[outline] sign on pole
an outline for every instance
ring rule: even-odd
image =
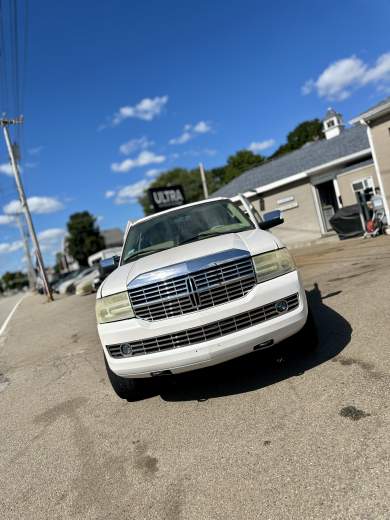
[[[149,198],[155,212],[158,212],[185,204],[185,197],[183,188],[179,185],[172,186],[160,188],[150,188],[148,191]]]

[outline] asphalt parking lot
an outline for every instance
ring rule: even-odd
[[[5,519],[276,519],[390,519],[390,454],[390,351],[389,347],[390,269],[390,236],[375,239],[340,242],[293,252],[300,267],[319,329],[320,345],[317,353],[305,356],[285,346],[202,371],[154,381],[144,399],[133,404],[118,399],[108,384],[95,328],[94,297],[60,297],[51,305],[38,295],[25,297],[0,340],[0,478],[0,518]]]

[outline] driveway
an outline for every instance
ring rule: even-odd
[[[293,343],[267,352],[260,352],[220,366],[176,377],[152,381],[144,399],[133,404],[117,399],[107,381],[95,328],[94,297],[66,297],[49,304],[39,296],[24,300],[12,320],[0,351],[0,371],[8,384],[0,392],[0,476],[0,517],[7,519],[222,519],[311,519],[390,519],[390,462],[389,458],[390,438],[390,359],[388,310],[390,306],[390,238],[383,237],[370,240],[356,240],[294,251],[319,328],[320,346],[316,353],[305,357]]]

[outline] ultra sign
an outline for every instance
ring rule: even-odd
[[[183,205],[185,202],[185,197],[183,189],[181,185],[177,185],[164,188],[150,188],[148,191],[149,197],[155,211],[160,211]]]

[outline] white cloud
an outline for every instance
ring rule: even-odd
[[[0,254],[5,254],[17,251],[23,247],[23,245],[22,241],[13,241],[15,242],[7,243],[0,243]]]
[[[185,156],[197,157],[206,156],[214,156],[217,154],[217,150],[213,149],[206,148],[204,149],[196,149],[184,151],[182,155]],[[179,157],[179,154],[172,154],[172,158],[175,159]]]
[[[211,123],[204,121],[200,121],[194,125],[188,124],[185,125],[183,131],[181,135],[175,138],[170,139],[169,144],[174,145],[184,144],[194,138],[196,135],[208,133],[212,131]]]
[[[186,143],[187,142],[193,138],[193,136],[190,132],[186,131],[184,131],[181,135],[176,138],[174,138],[170,139],[169,144],[173,145],[182,144]]]
[[[27,198],[27,200],[31,213],[41,214],[52,213],[63,209],[63,205],[57,198],[53,197],[46,197],[35,196]],[[6,204],[3,208],[5,214],[21,213],[21,205],[19,200],[14,200]]]
[[[63,228],[50,228],[45,230],[38,233],[38,237],[42,251],[53,254],[62,249],[62,241],[64,236],[66,232]]]
[[[143,150],[137,157],[133,159],[129,158],[119,163],[115,163],[111,164],[111,170],[115,172],[127,172],[135,168],[149,165],[150,164],[159,164],[165,161],[166,157],[163,155],[158,155],[153,152],[147,150]]]
[[[0,173],[2,173],[9,176],[13,176],[14,174],[10,163],[4,163],[0,164]],[[23,168],[19,165],[19,171],[22,172],[23,172]]]
[[[199,121],[193,128],[194,132],[197,133],[204,134],[202,133],[207,133],[211,131],[211,125],[207,122],[203,121]]]
[[[168,101],[168,95],[163,96],[157,96],[154,98],[145,98],[133,106],[129,106],[129,105],[121,107],[114,115],[111,120],[111,126],[117,126],[126,119],[131,118],[135,118],[147,121],[151,121],[161,113]],[[107,125],[101,125],[98,129],[103,129]]]
[[[374,67],[368,69],[365,75],[363,82],[366,84],[372,82],[380,82],[381,84],[390,82],[390,52],[382,55],[378,58]]]
[[[11,165],[8,163],[2,163],[4,164],[0,164],[0,173],[2,173],[11,176],[13,175],[13,171]]]
[[[40,154],[40,152],[45,148],[42,146],[38,146],[36,147],[30,148],[28,151],[29,154],[35,156]]]
[[[6,215],[0,215],[0,225],[6,225],[10,224],[14,222],[14,218],[12,216]]]
[[[147,179],[141,179],[141,180],[132,184],[126,186],[122,188],[117,191],[115,200],[115,204],[120,205],[125,204],[129,204],[137,202],[137,198],[142,195],[145,189],[147,189],[150,183]]]
[[[263,151],[274,146],[276,140],[272,139],[262,141],[258,142],[253,142],[248,146],[248,150],[252,151],[253,153],[257,153],[261,151]]]
[[[136,139],[129,140],[129,141],[121,145],[119,149],[120,153],[124,154],[125,155],[129,155],[129,154],[139,150],[143,150],[150,147],[154,145],[154,141],[148,140],[145,136],[140,138]]]
[[[65,230],[61,228],[50,228],[40,232],[38,235],[39,240],[47,242],[60,239],[64,236],[65,232]]]
[[[147,171],[145,175],[147,176],[145,177],[153,178],[157,176],[159,174],[161,170],[157,169],[154,168]]]
[[[321,97],[331,100],[341,101],[349,97],[354,90],[363,86],[370,84],[375,84],[379,90],[385,90],[390,82],[390,52],[381,55],[371,67],[361,59],[354,55],[348,58],[341,59],[329,65],[319,76],[316,80],[310,79],[302,86],[302,94],[307,95],[315,91]]]
[[[107,190],[105,193],[105,198],[111,198],[115,195],[115,191],[113,190]]]

